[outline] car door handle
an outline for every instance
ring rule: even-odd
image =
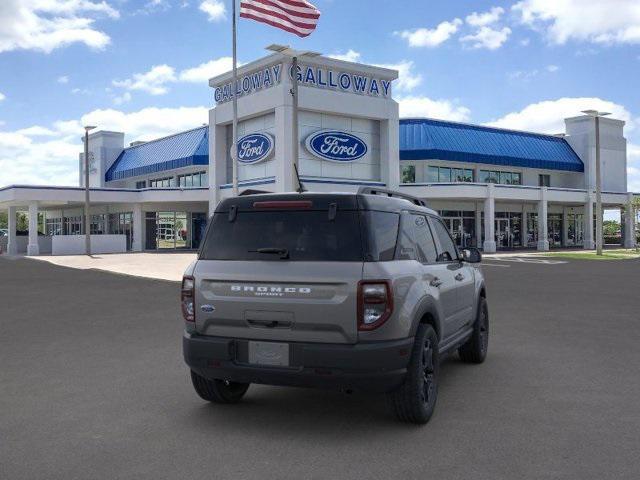
[[[460,281],[464,280],[465,277],[460,273],[459,273],[454,277],[456,281]]]
[[[435,287],[437,287],[441,286],[443,282],[437,277],[434,277],[430,282],[430,286]]]

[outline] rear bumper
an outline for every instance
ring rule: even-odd
[[[361,343],[353,345],[309,343],[290,343],[289,367],[256,366],[248,363],[248,340],[198,335],[185,332],[183,339],[183,351],[185,361],[190,368],[203,377],[213,379],[224,379],[237,382],[306,387],[316,387],[358,391],[385,392],[398,387],[404,379],[413,344],[413,338],[390,341]]]

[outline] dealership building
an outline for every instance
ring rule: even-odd
[[[594,117],[580,116],[565,119],[565,133],[548,135],[422,118],[399,119],[398,105],[391,94],[398,71],[318,56],[304,56],[299,59],[298,167],[301,180],[310,192],[356,191],[363,186],[390,188],[425,199],[430,207],[440,212],[459,246],[477,246],[487,251],[524,248],[543,250],[560,247],[594,248],[594,222],[596,137]],[[99,130],[89,136],[89,181],[91,197],[91,230],[93,253],[198,249],[209,217],[219,201],[233,194],[231,150],[234,88],[230,72],[210,80],[215,105],[209,112],[209,125],[151,141],[124,145],[125,133]],[[275,192],[294,191],[297,185],[294,175],[292,77],[291,57],[276,53],[238,68],[238,165],[239,191],[256,190]],[[0,188],[0,210],[9,211],[8,235],[0,238],[0,248],[12,254],[25,253],[29,255],[83,253],[84,157],[79,155],[79,187],[17,185]],[[634,245],[633,193],[627,191],[627,144],[621,119],[600,118],[603,207],[622,211],[622,242],[626,248]],[[28,212],[29,233],[17,231],[17,212]]]

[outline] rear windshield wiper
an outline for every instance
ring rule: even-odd
[[[264,248],[259,248],[256,250],[249,250],[249,253],[274,254],[279,254],[281,259],[289,259],[289,253],[288,249],[275,247],[266,247]]]

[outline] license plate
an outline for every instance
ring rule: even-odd
[[[275,366],[289,366],[289,344],[284,343],[250,341],[249,342],[249,363],[251,364]]]

